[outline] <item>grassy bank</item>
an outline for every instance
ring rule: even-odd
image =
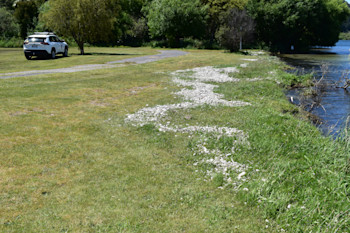
[[[265,55],[247,56],[225,53],[221,51],[202,51],[192,50],[188,55],[147,64],[68,74],[57,74],[0,80],[0,206],[0,232],[171,232],[268,232],[345,231],[349,228],[347,207],[348,175],[348,148],[346,143],[325,138],[299,114],[298,109],[287,101],[282,88],[294,79],[280,70],[284,66],[277,59]],[[125,121],[129,113],[133,114],[146,107],[165,106],[185,102],[180,96],[173,94],[185,87],[173,84],[173,71],[213,65],[217,68],[236,67],[240,72],[230,71],[229,76],[241,80],[215,84],[214,92],[223,94],[222,99],[233,102],[242,101],[249,104],[234,107],[206,104],[191,108],[170,110],[163,120],[177,126],[213,126],[240,130],[240,134],[231,136],[200,132],[171,132],[159,129],[157,121],[137,126]],[[226,175],[219,171],[211,173],[217,167],[214,163],[202,162],[215,159],[218,154],[224,154],[226,160],[242,165],[244,172],[233,169],[228,169],[229,183]],[[128,54],[151,53],[155,50],[119,49],[117,53]],[[19,65],[31,67],[44,61],[15,61]],[[195,70],[187,70],[179,79],[188,81]],[[109,59],[109,55],[95,55],[91,59]],[[210,153],[199,150],[199,146],[204,146]],[[95,53],[103,54],[105,50],[98,48]],[[80,60],[71,61],[71,65],[80,64]]]

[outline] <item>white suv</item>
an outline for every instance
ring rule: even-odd
[[[23,46],[24,52],[25,57],[29,60],[34,56],[41,56],[48,57],[54,59],[56,58],[56,54],[62,53],[64,57],[68,57],[68,45],[65,41],[61,40],[54,34],[50,32],[37,32],[33,35],[30,35],[24,42]]]

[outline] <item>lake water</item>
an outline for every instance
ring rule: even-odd
[[[322,124],[318,127],[326,134],[331,134],[336,136],[345,126],[348,116],[350,116],[350,86],[347,91],[342,88],[335,88],[335,86],[341,86],[341,84],[335,85],[339,80],[343,80],[344,75],[350,78],[349,71],[350,73],[350,41],[339,41],[334,47],[326,48],[320,48],[314,49],[312,54],[299,54],[281,55],[282,59],[299,70],[303,70],[306,72],[314,71],[319,79],[322,75],[321,67],[324,63],[328,67],[328,71],[325,76],[324,81],[329,84],[322,92],[320,105],[312,109],[310,112],[321,118]],[[293,90],[287,94],[297,99],[298,99],[298,90]]]

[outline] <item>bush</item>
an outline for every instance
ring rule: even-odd
[[[11,48],[18,48],[22,47],[23,43],[23,39],[22,39],[18,37],[14,37],[10,38],[0,38],[0,47]]]
[[[340,32],[339,39],[342,40],[350,40],[350,32],[342,32],[341,34]]]
[[[17,36],[19,32],[19,27],[10,11],[9,11],[4,8],[0,8],[0,37],[10,37]]]
[[[205,26],[207,11],[207,7],[202,5],[199,0],[154,0],[145,9],[146,15],[147,15],[149,31],[152,38],[167,38],[168,46],[173,47],[181,47],[180,40],[183,38],[190,37],[201,38],[205,31]]]

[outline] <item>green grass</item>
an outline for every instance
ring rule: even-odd
[[[77,47],[70,47],[69,50],[69,57],[64,58],[62,55],[58,55],[56,60],[49,59],[35,58],[32,60],[26,60],[22,48],[0,48],[0,73],[19,72],[17,71],[37,70],[52,69],[69,67],[77,65],[94,64],[101,64],[105,63],[109,61],[113,61],[135,57],[149,55],[158,53],[156,49],[146,48],[141,48],[137,50],[130,48],[118,48],[116,47],[104,48],[86,47],[85,50],[86,55],[82,56],[81,57],[80,52]]]
[[[238,56],[213,52],[202,52],[195,51],[187,57],[170,59],[149,64],[86,72],[1,80],[0,93],[1,102],[0,145],[1,167],[0,232],[116,232],[120,231],[133,232],[168,232],[178,231],[195,232],[212,231],[225,232],[230,231],[255,232],[265,226],[264,220],[257,210],[235,199],[233,192],[220,190],[213,184],[204,182],[201,175],[194,172],[194,168],[183,159],[191,153],[187,146],[188,141],[187,137],[176,137],[170,134],[159,134],[151,129],[138,129],[125,124],[124,119],[127,113],[132,113],[148,104],[153,105],[175,101],[170,91],[175,89],[171,84],[167,75],[155,72],[180,69],[208,64],[212,56],[224,59],[226,63],[238,61]],[[123,53],[144,53],[142,49],[118,49]],[[144,87],[134,93],[135,87]],[[95,49],[103,51],[108,49]]]
[[[241,59],[252,57],[219,51],[189,50],[190,54],[147,64],[68,74],[55,74],[0,80],[0,232],[242,232],[279,232],[283,229],[292,232],[326,232],[345,231],[349,229],[347,200],[349,179],[348,172],[348,147],[342,140],[334,141],[321,135],[318,130],[305,120],[297,108],[289,103],[284,95],[282,87],[290,84],[291,79],[282,73],[283,64],[273,57],[262,56],[258,62],[248,62]],[[238,145],[235,153],[231,155],[234,161],[248,165],[247,180],[236,192],[231,186],[220,189],[224,182],[219,173],[212,181],[204,181],[205,166],[194,166],[193,163],[204,157],[193,157],[192,149],[201,134],[190,138],[186,135],[158,131],[152,124],[141,127],[134,127],[124,121],[126,115],[145,107],[179,102],[172,93],[180,88],[171,84],[168,72],[177,70],[212,65],[219,67],[238,66],[243,63],[249,63],[248,68],[240,68],[240,73],[234,75],[242,82],[220,84],[215,91],[223,94],[227,100],[242,100],[250,102],[251,106],[233,108],[207,106],[171,112],[169,118],[173,123],[187,125],[213,125],[239,128],[248,134],[249,145]],[[209,137],[208,144],[225,152],[232,147],[232,138],[226,137],[219,138]],[[121,54],[153,53],[151,49],[114,48]],[[93,48],[96,53],[107,52],[107,48]],[[262,81],[251,82],[246,78],[262,77]],[[90,60],[101,59],[99,55],[92,55]],[[34,64],[44,61],[29,61]],[[23,62],[17,61],[18,67]]]

